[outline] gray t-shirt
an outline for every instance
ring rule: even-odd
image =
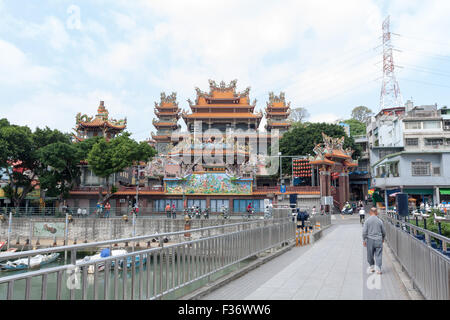
[[[364,223],[362,236],[364,241],[367,241],[367,237],[373,240],[384,240],[385,236],[385,230],[384,225],[381,219],[376,216],[370,216]]]

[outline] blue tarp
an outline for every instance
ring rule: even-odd
[[[100,254],[100,257],[104,258],[105,257],[109,257],[110,255],[110,250],[107,248],[106,248],[102,250]]]

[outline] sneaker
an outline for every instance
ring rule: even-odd
[[[369,272],[371,273],[375,272],[375,269],[373,265],[369,267]]]

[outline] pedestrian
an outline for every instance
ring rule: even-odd
[[[359,211],[360,223],[363,224],[365,219],[365,211],[363,206],[362,205],[359,209]]]
[[[109,200],[105,205],[105,218],[109,218],[109,217],[111,206],[109,202]]]
[[[166,214],[167,219],[168,218],[170,218],[170,212],[171,214],[170,210],[171,212],[171,207],[169,203],[168,202],[165,208]]]
[[[82,209],[79,207],[77,210],[77,216],[80,217],[81,217],[82,213]]]
[[[386,232],[382,220],[377,217],[378,213],[376,207],[372,207],[369,212],[370,217],[365,221],[362,234],[364,247],[367,247],[367,258],[370,268],[370,272],[375,272],[376,268],[377,274],[381,274],[382,260],[382,256],[383,244]]]
[[[175,219],[176,219],[176,209],[175,204],[172,204],[172,218]]]
[[[305,211],[301,211],[298,207],[297,209],[297,222],[300,221],[301,221],[301,227],[303,231],[305,227],[305,221],[309,218],[309,214]]]

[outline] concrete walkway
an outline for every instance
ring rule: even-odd
[[[202,298],[207,300],[214,299],[268,300],[285,299],[301,300],[306,299],[355,299],[359,300],[374,299],[409,299],[407,292],[395,271],[392,262],[387,254],[383,251],[383,275],[367,274],[368,267],[365,249],[362,244],[362,227],[357,216],[336,216],[330,229],[325,231],[324,237],[312,245],[294,248],[288,252]]]

